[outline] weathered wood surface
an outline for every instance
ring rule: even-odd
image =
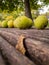
[[[0,36],[0,48],[3,54],[8,60],[10,64],[11,65],[36,65],[26,57],[19,52],[12,46],[5,40]]]
[[[21,34],[24,34],[27,37],[32,39],[34,39],[40,42],[43,42],[41,44],[47,46],[49,48],[49,30],[34,30],[34,29],[31,29],[32,30],[2,29],[0,31],[0,35],[3,36],[5,39],[7,39],[8,42],[10,42],[13,45],[15,46],[16,43],[17,43],[18,38]],[[8,33],[7,33],[8,32]],[[38,43],[38,42],[37,42]],[[44,44],[43,43],[44,43]],[[38,45],[39,45],[39,44]]]
[[[26,37],[25,41],[24,39],[24,44],[27,51],[26,53],[28,57],[38,65],[49,65],[49,29],[43,30],[38,30],[32,29],[24,30],[12,29],[8,28],[10,29],[2,29],[1,27],[0,31],[0,35],[10,43],[14,46],[16,45],[18,38],[21,34],[24,34]]]
[[[9,28],[5,29],[6,28],[2,29],[1,27],[0,31],[1,30],[5,31],[10,32],[16,35],[18,34],[18,35],[22,34],[29,35],[31,37],[36,37],[34,36],[38,35],[38,37],[42,38],[40,37],[44,38],[42,37],[47,38],[49,39],[49,30],[45,29],[47,30],[39,30],[33,29],[23,30],[13,29],[15,28],[11,29],[12,28],[7,29]],[[45,34],[46,34],[46,35],[45,36]]]
[[[25,40],[25,47],[28,53],[27,55],[29,55],[29,58],[34,61],[37,65],[49,65],[49,45],[45,45],[47,44],[33,39],[29,39],[29,38]]]
[[[3,58],[1,54],[1,51],[0,53],[0,65],[6,65]]]
[[[34,39],[46,42],[47,43],[49,43],[49,29],[43,30],[30,29],[26,30],[20,30],[16,29],[12,28],[14,29],[8,28],[10,29],[6,28],[8,29],[3,28],[5,29],[1,28],[0,30],[6,31],[11,33],[15,34],[15,38],[18,34],[19,35],[23,34],[27,36],[26,37],[34,38]]]

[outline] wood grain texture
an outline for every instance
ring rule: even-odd
[[[3,58],[1,54],[1,50],[0,52],[0,65],[6,65]]]
[[[18,38],[21,34],[25,35],[26,39],[24,40],[24,44],[26,51],[27,49],[26,55],[33,61],[38,65],[49,65],[49,29],[41,30],[37,30],[33,29],[25,30],[11,29],[1,29],[0,31],[0,35],[5,39],[12,45],[15,47],[15,46],[17,43]]]
[[[36,65],[26,57],[19,52],[12,46],[5,40],[0,36],[0,48],[3,54],[8,60],[11,65]]]

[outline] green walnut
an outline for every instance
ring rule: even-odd
[[[16,19],[14,22],[14,27],[16,28],[23,29],[27,29],[32,27],[33,23],[31,19],[25,16],[20,16],[17,18]]]
[[[7,28],[8,27],[7,22],[5,19],[3,22],[2,20],[2,26],[3,28]]]
[[[13,28],[13,20],[9,20],[8,22],[8,26],[9,28]]]
[[[39,29],[43,29],[47,26],[48,22],[48,19],[45,17],[47,16],[41,15],[39,16],[34,20],[34,24],[35,28]]]
[[[0,29],[2,26],[2,22],[0,20]]]

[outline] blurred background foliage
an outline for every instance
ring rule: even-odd
[[[4,20],[4,19],[9,18],[11,17],[12,18],[13,17],[15,19],[17,17],[22,15],[25,15],[25,4],[24,4],[24,0],[0,0],[0,19],[1,21]],[[38,4],[38,2],[39,0],[29,0],[30,1],[31,14],[32,14],[33,19],[35,19],[39,15],[39,9],[42,8],[43,6],[45,6],[45,5],[47,6],[49,4],[49,0],[40,0],[42,2],[42,4]],[[46,12],[44,15],[46,14],[48,15]],[[9,16],[11,16],[9,17]]]

